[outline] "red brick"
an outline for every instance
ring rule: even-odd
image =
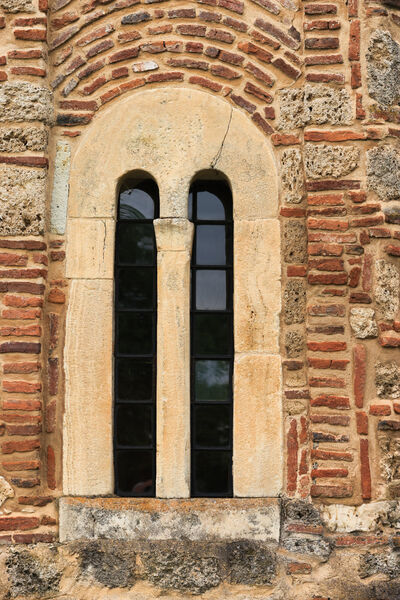
[[[56,419],[57,405],[55,399],[47,404],[45,412],[45,427],[46,433],[54,433],[56,426]]]
[[[271,137],[272,142],[275,146],[284,145],[293,145],[300,144],[301,140],[295,135],[289,134],[282,134],[274,133]]]
[[[32,488],[37,486],[40,485],[40,479],[37,477],[33,478],[13,478],[12,477],[11,482],[14,486],[24,488]]]
[[[257,18],[255,22],[255,26],[261,29],[265,32],[271,35],[282,43],[287,46],[293,50],[297,50],[300,45],[298,41],[271,23],[264,20],[265,19]]]
[[[400,335],[396,335],[394,332],[393,334],[381,335],[379,338],[379,343],[384,347],[399,347],[400,345]]]
[[[343,64],[343,59],[342,55],[338,54],[333,55],[329,55],[323,54],[325,55],[321,55],[305,56],[305,65],[308,66],[322,65],[339,64]]]
[[[359,411],[357,412],[356,413],[356,419],[357,433],[361,435],[368,435],[368,418],[367,414],[363,411]]]
[[[198,18],[207,22],[216,22],[216,23],[220,22],[222,18],[222,14],[208,11],[200,11]]]
[[[371,477],[369,461],[369,444],[367,439],[360,439],[360,450],[361,484],[362,494],[363,500],[367,500],[371,499]]]
[[[251,42],[243,41],[238,44],[238,48],[244,52],[248,54],[252,54],[256,56],[260,61],[267,63],[271,63],[272,57],[273,59],[273,54],[256,45]]]
[[[0,265],[13,266],[26,266],[28,259],[27,255],[16,254],[8,253],[0,253]]]
[[[346,387],[344,379],[333,377],[309,377],[309,383],[310,387],[317,387],[342,388]]]
[[[314,73],[306,73],[306,81],[315,82],[330,83],[334,83],[345,84],[345,78],[344,74],[336,73],[318,73],[312,72]]]
[[[218,40],[218,41],[231,44],[235,40],[235,36],[229,32],[217,29],[210,29],[206,31],[206,36],[207,39]]]
[[[304,31],[323,30],[333,30],[340,29],[340,22],[336,20],[316,20],[312,21],[304,22],[303,27]]]
[[[362,100],[362,95],[360,94],[356,94],[356,118],[360,120],[362,120],[365,118],[366,114],[365,110],[363,109]]]
[[[386,245],[384,249],[390,256],[396,256],[396,257],[400,256],[400,245],[390,244],[391,245]]]
[[[313,469],[311,472],[311,478],[327,478],[348,477],[348,469],[344,468],[332,468],[330,469]]]
[[[107,78],[105,76],[101,76],[101,77],[95,79],[92,83],[82,88],[81,93],[85,95],[89,95],[91,94],[98,89],[107,82]]]
[[[7,327],[0,327],[0,335],[4,337],[9,336],[14,336],[19,337],[28,336],[41,337],[41,327],[38,325],[30,325],[23,327],[24,326],[16,327],[11,326]]]
[[[41,350],[41,343],[23,342],[6,342],[1,344],[0,345],[0,353],[28,353],[39,354]]]
[[[49,292],[48,297],[48,301],[52,303],[60,304],[64,304],[65,302],[65,295],[63,291],[57,288],[54,288]]]
[[[368,413],[374,416],[389,416],[391,413],[391,406],[389,405],[371,405]]]
[[[19,544],[26,544],[47,543],[52,543],[56,541],[56,535],[49,533],[38,533],[36,534],[14,534],[13,537],[14,543]]]
[[[354,89],[360,88],[362,84],[361,73],[361,67],[360,63],[356,62],[358,63],[353,63],[351,66],[351,87]]]
[[[217,92],[221,91],[222,87],[222,85],[210,80],[203,77],[197,76],[193,76],[189,78],[189,82],[195,84],[200,85],[203,87],[210,89],[215,92]]]
[[[360,60],[360,20],[355,20],[350,22],[349,46],[349,60]]]
[[[359,546],[374,545],[383,545],[388,543],[388,537],[383,535],[381,536],[367,535],[364,534],[360,535],[352,535],[340,536],[336,537],[335,542],[337,547]],[[367,442],[367,440],[362,440],[363,442]]]
[[[343,206],[344,204],[343,198],[343,194],[325,194],[323,195],[312,195],[307,197],[307,202],[309,206]]]
[[[271,119],[275,119],[275,109],[272,107],[264,107],[264,114],[266,118]]]
[[[320,4],[315,3],[311,4],[307,4],[304,9],[306,15],[327,14],[336,14],[337,12],[337,8],[335,4]]]
[[[308,227],[311,229],[319,229],[335,231],[345,231],[349,228],[348,222],[343,220],[329,219],[324,219],[308,218]]]
[[[2,464],[3,468],[7,471],[19,471],[36,470],[40,469],[40,460],[31,460],[29,461],[3,461]]]
[[[308,341],[307,344],[308,349],[312,351],[325,352],[333,352],[346,350],[347,346],[346,342],[332,341],[321,341],[323,342]]]
[[[319,274],[313,273],[308,273],[308,283],[312,285],[326,284],[333,285],[346,285],[348,277],[347,273],[323,273]]]
[[[21,505],[35,506],[39,507],[43,507],[53,502],[54,498],[50,496],[33,496],[35,497],[27,496],[21,496],[19,497],[18,498],[18,503]]]
[[[369,292],[372,288],[372,274],[373,262],[373,258],[371,254],[365,253],[364,257],[363,266],[362,286],[364,291]]]
[[[121,93],[133,89],[135,89],[142,86],[146,84],[146,80],[143,78],[138,78],[121,84],[120,87]]]
[[[345,306],[341,304],[327,304],[325,305],[310,305],[308,308],[308,313],[313,316],[345,316],[346,312]]]
[[[378,225],[384,222],[384,218],[383,215],[379,215],[371,217],[355,218],[350,220],[350,226],[353,227],[371,227],[375,225]]]
[[[343,271],[344,267],[343,259],[333,259],[327,258],[329,259],[309,259],[309,268],[318,270],[323,271]]]
[[[255,3],[261,6],[269,12],[277,16],[280,12],[280,7],[275,3],[270,0],[253,0]]]
[[[58,392],[58,358],[53,357],[48,359],[48,370],[49,388],[49,392],[50,396],[55,396]]]
[[[47,451],[47,484],[49,488],[54,490],[56,487],[56,471],[55,458],[55,454],[54,450],[52,446],[48,446]]]
[[[78,20],[79,20],[79,14],[75,12],[70,11],[64,13],[59,17],[53,18],[50,23],[53,30],[57,30],[61,29],[70,24]]]
[[[16,157],[8,156],[0,156],[0,163],[7,164],[13,164],[23,166],[37,167],[46,168],[48,165],[48,159],[44,157],[36,156],[20,156]]]
[[[202,25],[182,24],[177,26],[176,30],[179,34],[184,35],[188,35],[204,37],[206,33],[206,27]]]
[[[351,292],[349,299],[350,304],[351,303],[355,303],[370,304],[372,301],[371,297],[365,292]]]
[[[347,461],[353,461],[353,457],[351,453],[347,452],[343,452],[331,451],[316,449],[311,449],[311,459],[322,460]]]
[[[13,441],[9,441],[2,443],[1,449],[3,454],[11,454],[15,452],[31,452],[35,450],[40,448],[41,444],[39,439],[30,439],[32,440]]]
[[[245,69],[249,72],[257,79],[261,81],[266,85],[268,86],[272,86],[274,84],[274,80],[270,77],[270,75],[253,64],[249,62],[245,65]]]
[[[238,31],[242,32],[246,32],[248,28],[247,24],[241,21],[239,21],[230,17],[224,17],[223,21],[222,21],[224,25],[226,25]]]
[[[46,29],[15,29],[14,32],[15,39],[34,41],[45,41],[47,36]]]
[[[322,423],[337,426],[348,426],[350,423],[350,417],[343,415],[333,415],[313,414],[315,415],[310,415],[310,419],[311,423],[321,424]]]
[[[3,363],[3,371],[5,374],[10,373],[30,373],[39,371],[40,367],[40,363],[36,362],[17,362],[13,363]]]
[[[120,33],[118,35],[118,41],[122,44],[137,40],[141,38],[142,37],[140,33],[136,31],[132,31],[128,32]]]
[[[312,570],[311,564],[307,563],[292,562],[287,565],[286,571],[288,575],[293,575],[310,574]]]
[[[260,114],[256,112],[252,116],[252,120],[262,129],[265,134],[270,135],[274,131],[272,128],[265,119],[262,118]]]
[[[311,497],[326,497],[337,498],[352,497],[352,486],[344,484],[342,485],[331,486],[327,485],[313,485],[311,488]]]
[[[375,238],[389,238],[391,237],[391,233],[390,229],[385,228],[373,227],[368,230],[368,233],[370,237]]]
[[[41,314],[41,308],[12,308],[10,309],[4,309],[2,312],[2,317],[5,319],[13,319],[32,320],[38,318],[40,318]]]
[[[333,131],[319,130],[309,130],[304,132],[304,137],[305,141],[340,141],[357,140],[361,140],[366,138],[365,133],[362,133],[349,130],[337,130]]]
[[[299,474],[302,475],[308,473],[308,453],[306,449],[302,449],[299,467]]]
[[[333,244],[316,243],[312,244],[308,244],[308,254],[312,255],[329,256],[340,256],[343,252],[343,247],[338,244]]]
[[[335,49],[339,48],[339,39],[334,37],[322,37],[320,38],[309,38],[305,40],[305,49]]]
[[[10,531],[21,530],[21,531],[38,528],[40,524],[39,518],[35,517],[24,517],[20,516],[16,517],[8,516],[0,516],[0,531]]]
[[[366,379],[366,365],[367,355],[365,346],[361,344],[356,344],[353,349],[354,373],[354,378],[353,382],[354,392],[355,404],[357,408],[362,408],[364,401],[364,391]]]
[[[304,390],[299,389],[301,390],[295,389],[297,390],[285,390],[285,397],[288,399],[309,399],[310,397],[310,393],[308,389]]]
[[[305,265],[289,265],[287,268],[287,276],[290,277],[305,277],[307,273],[307,266]]]
[[[269,46],[276,50],[280,48],[280,43],[264,35],[258,31],[254,29],[251,33],[252,38],[261,43]]]
[[[231,94],[230,96],[234,103],[236,104],[251,114],[255,111],[257,107],[253,104],[249,102],[244,98],[241,96],[235,94]]]
[[[349,276],[349,280],[348,285],[351,287],[357,287],[358,284],[360,279],[361,272],[361,268],[357,266],[354,266],[350,271]]]
[[[297,423],[295,419],[291,419],[289,430],[287,437],[287,492],[291,495],[296,491],[297,483],[297,474],[298,468],[297,464],[298,458],[298,448],[297,427]]]
[[[273,66],[279,70],[292,79],[297,80],[300,76],[302,71],[300,71],[284,60],[281,57],[275,58],[271,61]]]

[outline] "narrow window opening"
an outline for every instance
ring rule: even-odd
[[[118,201],[118,212],[116,228],[114,325],[115,336],[114,347],[114,396],[115,400],[114,415],[114,447],[115,493],[120,496],[154,496],[156,472],[156,343],[157,305],[157,254],[153,222],[159,215],[159,196],[157,184],[143,173],[141,176],[126,178],[121,185]]]
[[[233,228],[231,191],[226,181],[197,180],[191,187],[189,197],[189,217],[195,225],[195,230],[191,266],[191,495],[196,497],[228,497],[233,495],[232,472],[233,400],[232,378],[233,374]]]

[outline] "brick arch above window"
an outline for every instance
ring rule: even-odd
[[[280,280],[280,235],[278,218],[278,184],[276,168],[269,142],[245,116],[222,100],[197,90],[169,89],[139,93],[109,107],[82,136],[72,157],[67,232],[67,277],[71,281],[65,352],[66,390],[64,429],[64,495],[91,495],[110,494],[113,490],[112,455],[112,342],[113,254],[117,188],[121,176],[135,169],[146,170],[157,181],[160,193],[160,219],[155,224],[159,257],[171,268],[181,260],[180,268],[189,274],[192,227],[187,218],[188,191],[194,175],[204,169],[217,168],[229,179],[232,189],[235,226],[235,353],[234,496],[275,496],[280,493],[283,479],[282,453],[277,450],[282,445],[281,382],[279,347]],[[160,453],[157,496],[165,497],[186,497],[189,493],[187,431],[176,446],[166,443]],[[188,320],[183,330],[180,359],[186,366],[175,384],[168,381],[168,365],[161,371],[167,374],[157,385],[160,411],[164,411],[162,399],[177,384],[174,395],[189,409],[189,359],[186,346],[189,342]],[[174,407],[175,413],[159,418],[158,440],[180,434],[188,424],[188,415]],[[162,305],[162,289],[169,275],[160,268],[159,318],[170,313],[168,304]],[[189,294],[182,293],[189,280],[188,276],[179,292],[181,316],[189,318]],[[159,349],[159,360],[171,360],[170,354]],[[167,326],[174,330],[173,320]]]

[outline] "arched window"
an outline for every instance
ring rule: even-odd
[[[156,454],[156,335],[157,313],[157,256],[153,220],[159,216],[159,197],[157,183],[145,174],[124,179],[119,192],[115,255],[114,349],[114,384],[115,388],[114,431],[115,493],[124,496],[155,496]]]
[[[191,496],[232,496],[232,444],[233,398],[232,385],[234,350],[233,339],[233,231],[231,191],[226,181],[198,180],[191,185],[189,200],[189,217],[195,226],[191,265]]]

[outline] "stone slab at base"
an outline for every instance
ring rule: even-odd
[[[116,498],[95,498],[65,497],[60,499],[60,541],[65,542],[84,539],[157,540],[223,541],[238,540],[278,541],[280,529],[280,499],[206,499],[172,500]]]

